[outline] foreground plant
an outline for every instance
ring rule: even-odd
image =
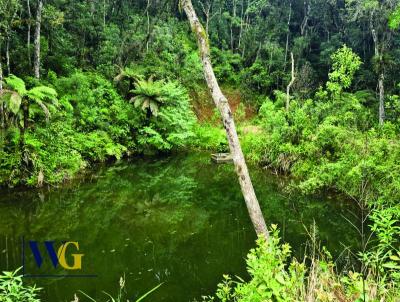
[[[311,257],[306,258],[300,263],[295,258],[291,259],[291,248],[289,244],[280,242],[278,226],[273,225],[270,231],[270,239],[267,243],[263,237],[257,241],[257,247],[251,250],[247,257],[247,270],[251,278],[248,282],[238,277],[236,281],[230,276],[224,274],[224,280],[219,284],[215,296],[209,296],[203,297],[203,301],[240,302],[253,302],[257,301],[270,302],[278,301],[282,302],[305,301],[332,302],[341,301],[345,302],[354,301],[398,301],[398,296],[394,287],[383,282],[378,284],[371,275],[366,279],[359,273],[350,271],[348,274],[341,276],[337,273],[331,256],[324,248],[316,250],[314,238],[313,246],[315,250],[311,253]],[[306,267],[306,261],[311,264]]]
[[[119,291],[117,296],[115,297],[108,293],[103,291],[103,293],[109,298],[105,301],[117,302],[121,302],[125,301],[129,302],[130,300],[126,297],[125,282],[125,277],[121,277],[119,281]],[[135,300],[135,302],[139,302],[145,299],[146,298],[164,284],[162,283],[161,283],[139,297],[139,298]],[[80,291],[86,298],[93,302],[98,302],[98,301],[91,297],[89,295],[82,291]],[[80,300],[79,299],[76,294],[73,302],[77,302]]]
[[[35,286],[27,286],[23,284],[22,277],[18,272],[22,269],[18,269],[13,272],[4,272],[0,277],[0,302],[40,302],[40,299],[38,298],[38,294],[42,289]]]

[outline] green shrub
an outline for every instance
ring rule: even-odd
[[[201,124],[199,123],[194,126],[194,136],[191,140],[190,144],[194,147],[203,150],[211,150],[217,152],[228,152],[229,148],[225,130],[207,123]]]
[[[138,144],[138,148],[142,151],[167,151],[185,146],[190,139],[194,136],[193,129],[195,122],[195,117],[193,111],[191,110],[189,97],[185,89],[180,85],[174,82],[150,81],[139,81],[132,92],[135,96],[131,99],[136,108],[134,109],[138,122],[135,126],[137,130],[136,137]]]
[[[0,302],[40,302],[40,299],[38,297],[38,293],[42,290],[34,286],[28,286],[24,285],[22,280],[22,276],[18,275],[19,270],[12,272],[4,272],[0,277]]]

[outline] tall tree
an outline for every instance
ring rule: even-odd
[[[10,61],[10,48],[12,29],[17,18],[17,14],[20,8],[20,0],[9,0],[5,1],[0,1],[0,43],[3,43],[5,40],[5,49],[6,69],[8,76],[11,72]]]
[[[400,1],[398,0],[386,0],[382,1],[372,0],[346,0],[347,10],[351,16],[350,20],[353,21],[364,22],[368,24],[373,43],[374,55],[373,60],[374,70],[377,75],[379,100],[379,111],[378,115],[381,126],[385,120],[385,86],[386,68],[387,68],[385,60],[391,46],[393,36],[388,24],[388,20],[395,8],[399,5]]]
[[[38,0],[37,5],[36,20],[36,24],[34,40],[34,74],[35,78],[40,79],[40,66],[41,60],[40,55],[41,45],[40,41],[41,33],[41,26],[42,16],[43,2],[42,0]]]
[[[269,237],[268,230],[259,204],[254,190],[247,166],[243,154],[230,107],[227,99],[223,94],[216,79],[211,62],[210,53],[209,41],[205,31],[199,20],[192,4],[191,0],[181,0],[181,4],[189,20],[192,30],[197,37],[203,68],[205,78],[215,104],[221,114],[223,123],[225,128],[236,171],[244,198],[248,209],[249,214],[256,232],[260,236],[264,236],[267,240]]]
[[[27,7],[28,19],[27,24],[28,28],[27,35],[27,44],[28,62],[30,69],[31,67],[31,30],[31,25],[32,15],[30,5],[30,0],[27,0]]]

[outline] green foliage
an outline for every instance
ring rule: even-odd
[[[377,240],[372,240],[367,253],[359,255],[371,276],[370,282],[375,282],[383,291],[396,290],[400,268],[397,261],[399,248],[398,227],[400,211],[397,204],[400,192],[398,180],[400,176],[398,157],[398,133],[389,122],[380,131],[374,130],[370,111],[365,105],[369,100],[368,93],[360,92],[355,94],[343,93],[341,97],[329,97],[329,93],[320,90],[314,100],[299,102],[294,101],[290,111],[286,113],[279,104],[267,99],[260,109],[260,124],[263,128],[262,139],[244,139],[244,148],[251,157],[274,169],[293,174],[296,178],[291,186],[307,194],[317,192],[323,189],[332,188],[368,205],[371,212],[371,228]],[[247,148],[248,140],[253,140]]]
[[[175,82],[151,81],[139,81],[136,86],[135,90],[131,91],[136,95],[132,99],[136,107],[142,107],[135,110],[140,122],[135,126],[138,130],[137,140],[140,148],[146,151],[155,151],[153,150],[167,151],[175,148],[179,148],[186,145],[187,141],[194,135],[193,128],[195,122],[195,118],[190,106],[189,96],[184,88]]]
[[[194,131],[195,135],[191,140],[191,145],[202,150],[211,150],[217,152],[228,152],[229,148],[226,136],[226,133],[224,129],[208,124],[195,124]]]
[[[400,7],[397,7],[392,13],[389,18],[389,24],[390,28],[394,30],[394,29],[398,29],[400,25]]]
[[[345,45],[338,50],[331,56],[332,64],[332,71],[329,75],[329,80],[327,83],[327,88],[331,93],[336,94],[340,94],[343,90],[348,88],[351,86],[354,76],[355,72],[359,69],[362,63],[360,57],[354,53],[351,49]]]
[[[3,156],[0,162],[0,183],[13,186],[22,183],[32,186],[41,186],[45,184],[56,184],[70,179],[80,171],[94,162],[118,159],[129,153],[138,152],[164,152],[186,146],[194,135],[193,130],[195,119],[190,107],[188,94],[184,88],[175,82],[153,81],[139,81],[134,90],[136,106],[139,102],[144,112],[123,99],[109,81],[97,74],[91,73],[76,72],[69,77],[58,78],[55,76],[49,77],[59,93],[61,99],[57,103],[55,90],[46,86],[38,86],[26,91],[25,82],[14,76],[7,79],[7,84],[12,90],[5,90],[4,97],[8,106],[12,99],[12,93],[21,96],[21,100],[28,100],[37,106],[30,106],[30,120],[35,122],[25,129],[23,150],[19,141],[21,136],[15,127],[9,127],[1,138],[2,148],[0,152]],[[51,123],[44,123],[38,114],[44,111],[47,116],[53,113]],[[23,105],[19,104],[18,112]],[[58,111],[53,105],[58,105]]]
[[[242,77],[245,84],[250,89],[258,91],[264,94],[266,94],[272,90],[273,79],[267,69],[263,66],[262,62],[258,60],[253,65],[246,69],[242,70]]]
[[[306,271],[305,265],[294,261],[287,267],[291,253],[291,247],[287,244],[281,244],[276,226],[273,226],[271,239],[266,243],[264,239],[259,239],[257,243],[257,248],[251,250],[247,257],[247,270],[251,278],[250,282],[245,282],[241,279],[238,281],[233,281],[231,277],[227,275],[224,276],[224,281],[218,285],[218,289],[216,293],[216,299],[212,297],[206,297],[204,301],[222,301],[226,302],[231,301],[264,301],[268,302],[277,301],[301,301]]]
[[[214,47],[212,50],[212,58],[215,65],[214,71],[218,80],[225,83],[232,85],[238,85],[240,81],[240,70],[242,70],[242,59],[239,54],[235,54],[230,51],[222,51]]]
[[[135,108],[141,107],[142,110],[146,112],[149,117],[152,115],[157,117],[159,111],[159,107],[163,105],[165,101],[166,97],[169,97],[169,93],[174,90],[165,89],[166,86],[164,82],[160,81],[153,82],[152,79],[148,81],[138,81],[135,86],[135,89],[131,92],[136,95],[131,100],[134,104]]]
[[[0,277],[0,302],[40,302],[40,299],[38,297],[38,293],[42,290],[34,286],[25,286],[22,280],[22,276],[18,275],[19,269],[13,272],[4,272]]]
[[[271,239],[267,242],[263,239],[257,240],[257,247],[251,250],[247,257],[247,270],[251,278],[247,282],[237,276],[238,282],[228,275],[224,275],[224,280],[219,284],[215,296],[202,297],[204,301],[239,302],[266,301],[266,302],[279,301],[284,302],[313,300],[319,302],[350,301],[396,301],[396,291],[382,281],[378,286],[373,278],[364,279],[362,274],[350,271],[339,279],[335,270],[331,255],[324,248],[308,260],[312,264],[307,268],[305,262],[301,263],[291,257],[291,247],[287,244],[281,244],[277,227],[273,225],[271,231]],[[379,288],[386,285],[387,289]],[[399,257],[391,257],[397,260]]]
[[[119,281],[119,291],[118,295],[114,298],[113,296],[108,293],[103,291],[104,295],[107,296],[107,301],[116,302],[121,302],[125,301],[126,297],[124,296],[127,296],[125,286],[125,277],[121,277]],[[144,300],[155,291],[164,284],[162,283],[161,283],[150,290],[146,293],[141,296],[137,299],[136,298],[135,302],[139,302]],[[93,302],[97,302],[97,301],[82,291],[80,291],[83,295],[91,301]],[[75,294],[75,299],[78,299],[76,295]]]
[[[53,88],[45,86],[36,86],[31,89],[27,89],[24,81],[16,76],[12,75],[5,79],[8,90],[4,90],[0,96],[0,101],[6,104],[6,108],[8,108],[13,114],[19,118],[19,112],[23,110],[28,110],[27,114],[29,118],[29,107],[36,105],[45,115],[47,121],[50,116],[50,112],[56,110],[57,102],[57,92]],[[27,109],[22,108],[22,104],[25,102],[28,105]],[[35,106],[31,109],[35,111]]]

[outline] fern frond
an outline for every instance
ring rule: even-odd
[[[28,97],[36,102],[40,102],[42,101],[49,100],[56,104],[57,100],[57,92],[52,88],[45,86],[38,86],[40,87],[35,87],[29,90],[26,94]]]
[[[24,81],[20,78],[14,75],[11,75],[4,79],[7,86],[8,87],[13,90],[14,90],[20,94],[22,96],[24,96],[26,93],[26,86]]]

